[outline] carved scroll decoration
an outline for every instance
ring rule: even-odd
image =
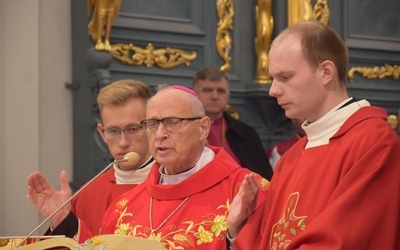
[[[269,61],[268,57],[270,48],[272,34],[273,30],[274,22],[272,14],[272,0],[258,0],[258,4],[255,8],[256,20],[256,29],[255,48],[257,56],[257,70],[255,78],[253,82],[260,84],[267,84],[272,82],[272,79],[269,75],[268,66],[269,68]]]
[[[317,0],[314,6],[312,6],[311,0],[288,0],[288,26],[304,21],[316,20],[327,25],[330,17],[330,14],[328,6],[328,0]]]
[[[217,0],[216,4],[217,12],[219,19],[218,26],[217,24],[216,44],[217,50],[222,59],[224,60],[225,64],[219,68],[222,71],[229,71],[231,68],[231,58],[230,53],[232,46],[232,40],[230,35],[229,30],[233,30],[233,19],[234,13],[233,4],[233,0]]]
[[[328,24],[330,17],[330,12],[328,6],[328,0],[317,0],[316,4],[315,4],[313,9],[314,15],[315,20],[320,22],[326,25]]]
[[[154,66],[154,64],[161,68],[166,69],[170,69],[178,66],[184,63],[186,66],[190,66],[191,61],[197,57],[197,53],[194,51],[190,54],[182,50],[174,48],[169,48],[155,49],[153,45],[150,42],[145,49],[136,46],[132,44],[115,44],[111,46],[111,53],[113,57],[126,64],[136,66],[144,65],[149,68]]]
[[[385,64],[384,66],[364,67],[352,67],[348,72],[348,77],[351,83],[352,81],[353,83],[355,73],[359,73],[360,74],[364,77],[370,79],[383,79],[387,77],[391,77],[395,80],[399,79],[400,77],[400,69],[399,65],[393,65]]]

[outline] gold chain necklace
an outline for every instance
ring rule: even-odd
[[[160,224],[157,228],[153,229],[152,216],[152,211],[153,197],[150,198],[150,203],[149,216],[150,226],[151,234],[153,234],[153,235],[169,220],[186,202],[190,197],[191,196],[189,196],[185,198],[171,214]]]

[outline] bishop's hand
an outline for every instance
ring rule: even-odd
[[[249,217],[254,211],[256,207],[257,203],[258,192],[260,188],[260,186],[254,174],[253,173],[245,176],[244,180],[237,194],[234,198],[230,207],[229,214],[227,220],[228,231],[231,238],[235,238],[237,236]]]

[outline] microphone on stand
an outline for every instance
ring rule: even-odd
[[[30,237],[42,226],[48,221],[58,212],[66,205],[83,190],[95,180],[102,174],[110,168],[116,163],[120,163],[124,162],[125,165],[134,165],[138,163],[140,159],[139,155],[135,152],[130,152],[126,154],[125,154],[123,158],[119,160],[115,160],[112,162],[99,173],[85,184],[79,189],[67,200],[51,214],[41,223],[24,238],[22,240],[16,247],[17,248],[20,246]]]

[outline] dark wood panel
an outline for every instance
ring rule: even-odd
[[[344,1],[344,20],[345,38],[347,45],[351,48],[358,48],[382,50],[393,51],[400,51],[400,20],[398,17],[398,13],[400,13],[400,5],[398,1],[394,0],[385,1],[365,0],[353,0],[351,1]]]
[[[193,5],[193,1],[183,0],[154,0],[150,1],[146,0],[139,0],[131,1],[122,1],[121,6],[121,11],[120,15],[135,14],[150,17],[152,16],[165,17],[188,18],[190,15],[189,11],[191,6]]]
[[[200,14],[204,5],[201,1],[187,0],[166,0],[162,1],[122,1],[121,10],[119,16],[113,23],[113,34],[117,34],[120,28],[128,28],[134,30],[141,30],[149,32],[171,33],[175,33],[195,35],[205,35],[204,28],[204,16]],[[132,35],[134,38],[135,34],[133,31]]]

